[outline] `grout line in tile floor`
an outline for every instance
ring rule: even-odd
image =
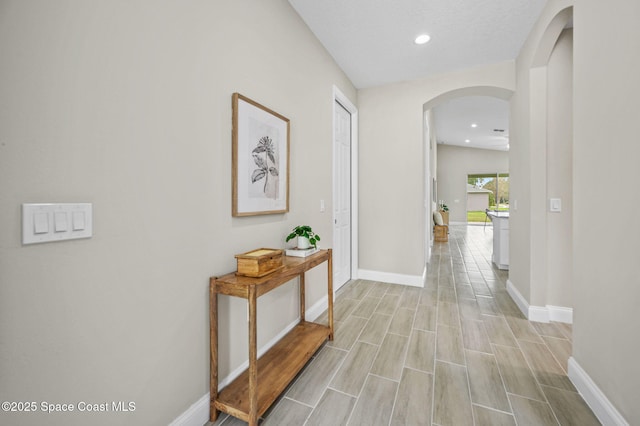
[[[435,381],[436,375],[437,362],[437,358],[434,354],[433,359],[431,382],[431,401],[430,420],[431,424],[434,424],[435,410],[432,408],[435,407],[436,401],[436,391],[435,393],[436,385]],[[436,301],[435,312],[436,324],[434,332],[434,341],[437,347],[438,333],[437,320],[439,317],[439,296],[436,289]],[[426,290],[429,277],[429,269],[427,266],[427,275],[426,282],[424,283],[424,287]],[[440,259],[438,259],[437,273],[438,277],[435,279],[439,280],[439,267]],[[421,293],[420,299],[422,299],[422,295]]]

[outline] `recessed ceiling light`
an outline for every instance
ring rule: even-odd
[[[471,142],[470,139],[465,139],[465,143],[470,143]]]
[[[430,36],[426,34],[421,34],[423,35],[420,35],[414,40],[415,44],[420,44],[418,45],[424,44],[430,41]]]
[[[476,123],[472,123],[471,126],[472,128],[476,128],[478,125]]]

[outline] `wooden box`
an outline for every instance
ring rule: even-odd
[[[435,225],[434,228],[434,240],[437,242],[448,242],[448,226],[444,225],[440,226],[441,225]]]
[[[237,262],[237,275],[252,277],[262,277],[271,273],[283,267],[283,261],[284,251],[280,249],[260,248],[246,253],[235,255]]]

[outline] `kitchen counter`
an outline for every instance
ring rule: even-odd
[[[493,249],[492,262],[501,270],[509,270],[509,211],[489,211],[487,213],[493,224]]]

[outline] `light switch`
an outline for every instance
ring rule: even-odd
[[[54,228],[55,232],[66,232],[68,229],[67,217],[67,213],[65,212],[55,212],[54,217]]]
[[[34,230],[34,234],[45,234],[49,232],[48,220],[48,216],[47,212],[36,212],[33,216]]]
[[[553,212],[561,212],[561,199],[557,198],[551,198],[550,201],[550,211]]]
[[[84,230],[85,228],[85,215],[84,211],[74,211],[73,214],[73,230],[76,231]]]
[[[32,244],[92,237],[92,203],[29,203],[22,205],[22,244]]]
[[[325,202],[324,200],[320,200],[320,212],[324,212],[325,210]]]

